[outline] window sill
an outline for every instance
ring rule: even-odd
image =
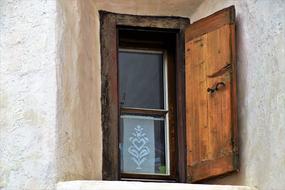
[[[76,181],[58,182],[56,190],[123,190],[177,190],[230,190],[256,190],[255,188],[251,188],[246,186],[242,186],[220,185],[210,185],[190,184],[168,183],[164,183],[142,182],[137,182],[115,181],[93,181],[89,180],[91,181]]]

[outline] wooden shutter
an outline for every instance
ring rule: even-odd
[[[186,130],[187,152],[187,173],[188,181],[193,182],[234,171],[238,169],[237,128],[237,113],[236,90],[236,63],[235,40],[235,8],[232,6],[200,20],[187,27],[185,33],[185,61],[186,109]]]

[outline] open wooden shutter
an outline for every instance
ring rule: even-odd
[[[189,182],[193,182],[234,171],[238,169],[237,114],[236,89],[236,63],[235,40],[235,8],[232,6],[200,20],[190,25],[185,32],[185,74],[186,96],[186,124],[187,158],[187,176]]]

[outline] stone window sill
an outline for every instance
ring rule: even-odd
[[[164,183],[142,182],[138,182],[116,181],[67,181],[65,182],[59,182],[57,185],[57,190],[255,190],[257,189],[245,186],[218,185],[210,185],[190,184],[168,183]]]

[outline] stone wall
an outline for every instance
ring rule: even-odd
[[[238,68],[238,113],[239,117],[241,170],[238,174],[212,181],[211,183],[226,184],[233,184],[246,185],[256,187],[260,190],[284,190],[285,188],[285,130],[285,87],[284,89],[285,78],[285,0],[258,0],[205,0],[195,12],[190,16],[192,21],[197,20],[225,7],[235,4],[237,17],[237,40],[238,60],[237,64]]]

